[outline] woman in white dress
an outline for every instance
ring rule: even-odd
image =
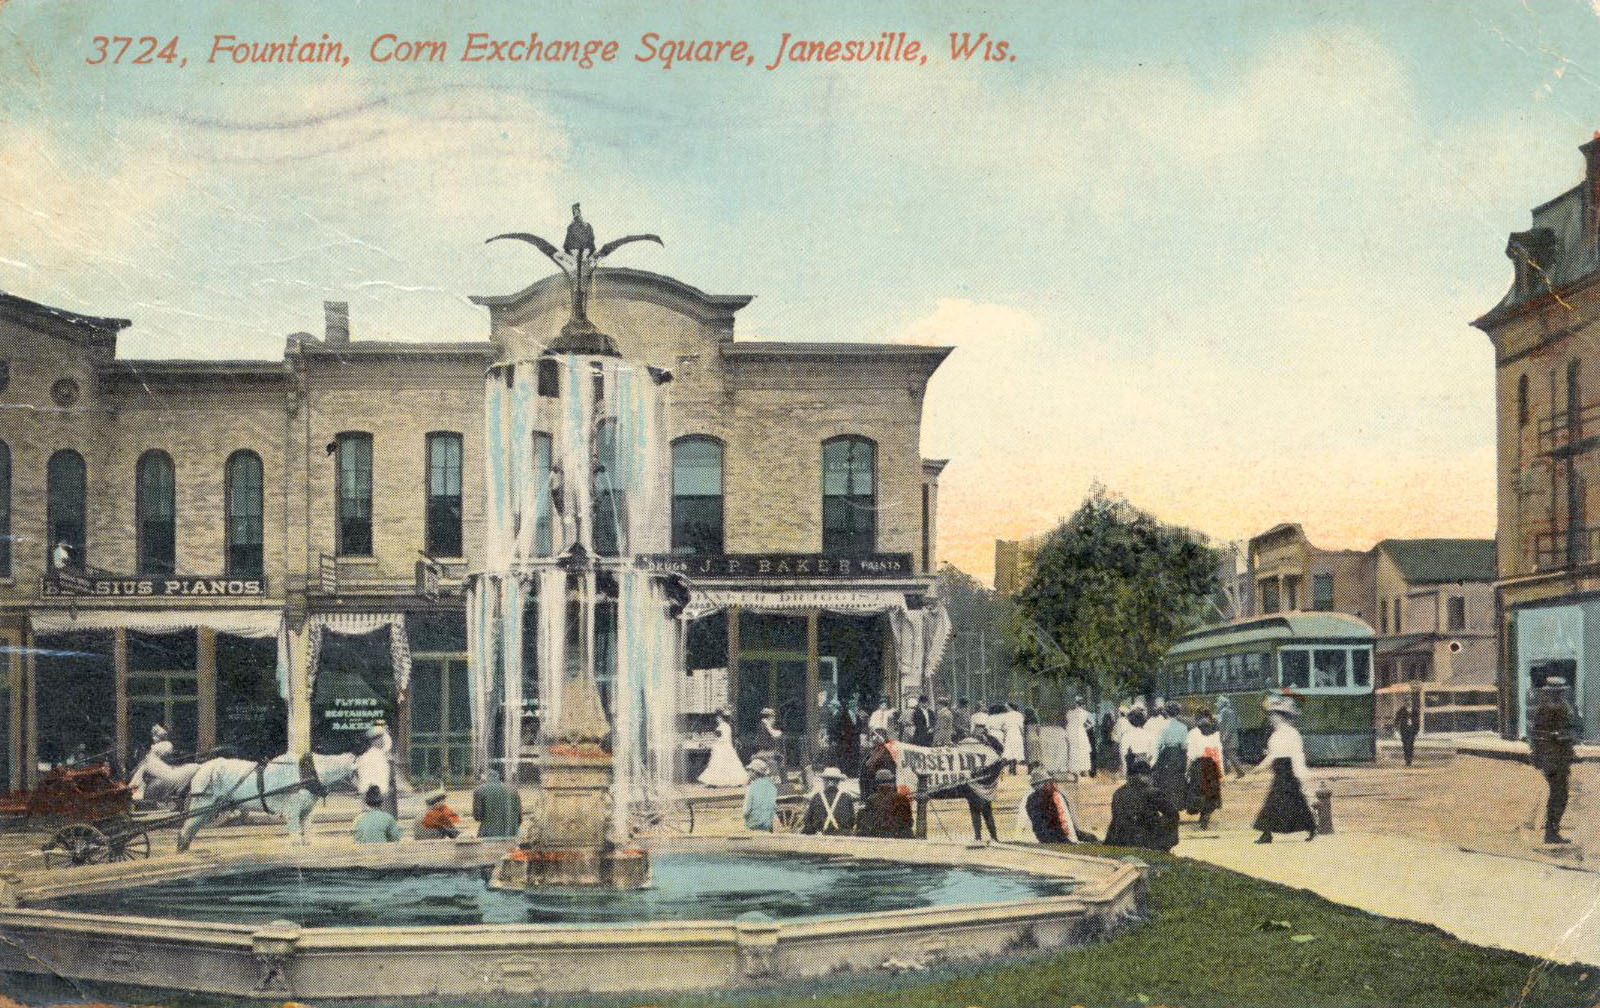
[[[731,724],[728,711],[718,711],[717,740],[712,744],[708,765],[698,779],[699,784],[712,787],[742,787],[748,782],[748,775],[733,746]]]

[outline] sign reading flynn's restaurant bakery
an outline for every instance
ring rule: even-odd
[[[61,573],[41,578],[41,597],[97,597],[101,598],[152,597],[243,597],[260,596],[265,593],[265,578],[246,579],[190,576],[156,578],[144,577],[122,577]]]
[[[852,555],[789,553],[758,553],[685,556],[666,554],[641,555],[636,562],[640,568],[660,573],[674,573],[690,578],[808,579],[863,578],[899,578],[913,576],[912,562],[910,553],[879,553]]]

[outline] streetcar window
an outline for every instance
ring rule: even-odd
[[[1279,652],[1281,686],[1287,687],[1307,688],[1310,684],[1310,653],[1304,649],[1286,649]]]
[[[1226,680],[1229,685],[1236,686],[1244,680],[1244,668],[1245,656],[1235,655],[1229,659],[1229,665],[1226,675]]]
[[[1367,687],[1371,685],[1370,668],[1371,656],[1369,651],[1365,649],[1356,649],[1351,651],[1352,667],[1352,686]]]
[[[1313,686],[1321,688],[1335,688],[1347,685],[1348,671],[1348,654],[1347,650],[1319,649],[1313,652],[1315,673]]]

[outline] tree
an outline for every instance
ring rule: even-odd
[[[1028,582],[1016,596],[1013,631],[1019,664],[1033,677],[1061,685],[1066,678],[1120,693],[1147,690],[1161,657],[1180,635],[1202,622],[1219,587],[1218,555],[1197,532],[1167,525],[1096,484],[1076,512],[1049,535],[1039,549]]]

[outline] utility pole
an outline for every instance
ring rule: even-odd
[[[984,685],[985,700],[986,704],[988,700],[987,693],[987,689],[989,678],[989,671],[987,663],[986,630],[980,628],[980,645],[981,667]]]

